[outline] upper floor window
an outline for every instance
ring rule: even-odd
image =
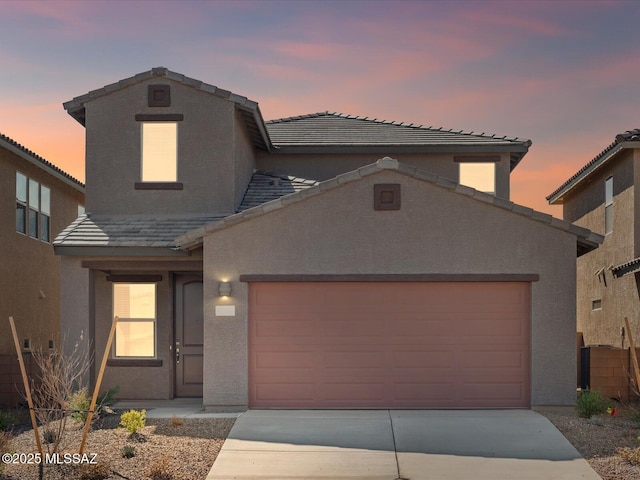
[[[495,194],[495,162],[461,162],[459,165],[459,183],[489,194]]]
[[[610,177],[605,180],[605,234],[611,233],[613,229],[613,177]]]
[[[141,178],[142,182],[177,182],[177,122],[141,122],[142,138],[142,155]]]
[[[27,177],[19,172],[16,172],[16,231],[37,239],[38,238],[46,242],[50,242],[50,227],[51,205],[50,207],[51,196],[50,189]]]

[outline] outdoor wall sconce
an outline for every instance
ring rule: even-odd
[[[231,283],[229,282],[220,282],[218,287],[219,295],[222,297],[226,297],[230,296],[231,292]]]

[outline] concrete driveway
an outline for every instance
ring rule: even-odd
[[[391,411],[385,410],[355,411],[286,411],[250,410],[238,417],[206,480],[287,480],[300,479],[435,480],[502,479],[509,480],[550,479],[567,480],[580,479],[597,480],[601,479],[574,448],[546,418],[530,410]]]

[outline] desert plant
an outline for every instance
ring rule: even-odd
[[[71,417],[75,422],[83,423],[86,421],[91,403],[87,388],[83,387],[72,394],[68,401],[71,412]]]
[[[80,480],[105,480],[111,476],[111,470],[107,464],[101,463],[95,464],[84,464],[80,465],[79,469],[79,476]]]
[[[46,444],[51,444],[55,442],[57,438],[56,431],[54,430],[49,428],[45,428],[43,431],[43,439]]]
[[[11,447],[11,434],[5,431],[0,431],[0,456],[6,453],[10,453]],[[4,462],[0,462],[0,474],[3,468]]]
[[[131,458],[135,456],[135,447],[134,447],[130,445],[125,445],[121,450],[121,456],[124,458]]]
[[[119,385],[115,385],[115,386],[109,389],[105,392],[98,396],[97,403],[97,410],[100,415],[109,407],[113,406],[118,400],[116,396],[120,389]]]
[[[607,408],[613,405],[613,401],[604,397],[599,391],[593,390],[585,390],[580,393],[577,399],[576,405],[579,416],[583,418],[590,418],[594,415],[597,415],[606,412]]]
[[[184,420],[174,415],[171,419],[171,422],[172,426],[176,427],[183,426],[184,424]]]
[[[127,429],[130,433],[132,435],[136,434],[139,430],[145,427],[146,421],[146,410],[132,410],[134,409],[128,411],[121,414],[120,421],[120,425]]]
[[[623,447],[618,449],[617,453],[621,457],[626,461],[634,465],[640,465],[640,447],[632,448],[627,447]]]
[[[69,413],[69,400],[74,392],[81,390],[91,364],[91,359],[88,346],[81,335],[78,342],[68,351],[63,347],[67,342],[63,340],[61,347],[48,351],[37,350],[32,353],[32,358],[39,372],[36,379],[32,379],[31,384],[32,396],[36,415],[39,422],[45,429],[49,429],[55,432],[55,441],[46,444],[49,453],[58,452],[66,430],[66,424]]]
[[[15,424],[17,422],[17,418],[10,412],[0,411],[0,431],[7,431],[11,429]]]
[[[174,476],[169,469],[169,463],[166,458],[162,458],[154,463],[149,467],[148,475],[151,480],[173,480]]]

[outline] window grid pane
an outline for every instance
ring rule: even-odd
[[[18,201],[26,203],[27,201],[27,177],[19,172],[16,172],[16,198]]]
[[[41,240],[45,241],[46,242],[50,242],[50,217],[46,215],[42,214],[41,215],[41,237],[40,235]]]
[[[50,216],[50,191],[49,187],[41,186],[41,202],[40,211],[45,214]]]
[[[38,212],[30,208],[29,211],[29,236],[33,237],[34,238],[38,238]]]
[[[29,178],[29,207],[35,210],[39,210],[39,183]]]
[[[25,206],[17,202],[16,209],[16,231],[21,233],[26,234],[26,206]]]

